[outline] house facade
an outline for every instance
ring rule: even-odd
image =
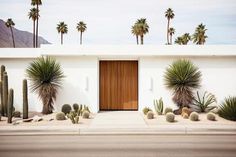
[[[15,91],[14,105],[17,110],[22,110],[22,80],[26,77],[25,70],[31,61],[38,57],[45,56],[50,56],[55,58],[60,63],[65,76],[62,87],[59,91],[55,105],[55,110],[59,111],[63,104],[71,104],[76,103],[88,105],[93,112],[97,112],[103,110],[142,110],[145,106],[153,108],[153,100],[162,97],[165,106],[176,108],[172,100],[172,91],[168,90],[165,85],[163,76],[167,67],[174,61],[181,58],[189,59],[197,66],[202,73],[201,87],[198,91],[202,94],[207,91],[215,95],[219,103],[226,97],[236,95],[236,45],[208,45],[202,46],[190,45],[186,46],[170,45],[157,46],[151,45],[96,45],[72,46],[44,45],[39,49],[27,48],[18,48],[14,49],[8,48],[4,48],[0,49],[0,64],[5,65],[8,73],[9,84],[9,88],[13,88]],[[29,91],[29,110],[41,111],[42,104],[37,95]]]

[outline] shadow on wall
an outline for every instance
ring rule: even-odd
[[[90,106],[91,105],[88,98],[88,95],[87,95],[85,90],[78,86],[75,86],[70,83],[66,81],[64,81],[64,82],[61,89],[59,89],[56,102],[54,107],[55,111],[61,111],[61,108],[63,104],[70,104],[71,106],[75,103],[86,105]]]

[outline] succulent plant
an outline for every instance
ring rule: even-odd
[[[75,119],[75,124],[78,124],[79,122],[79,116],[77,116],[73,119]]]
[[[13,109],[13,105],[14,101],[13,103],[14,99],[14,90],[12,89],[9,90],[8,101],[8,115],[7,113],[8,117],[8,123],[12,123],[12,117]]]
[[[86,109],[84,112],[83,110],[82,116],[84,119],[88,119],[90,114]]]
[[[199,121],[199,114],[196,112],[192,112],[190,115],[190,120],[193,121]]]
[[[22,117],[21,116],[21,112],[19,111],[14,111],[13,113],[13,117],[18,118]]]
[[[8,116],[7,115],[8,113],[7,109],[8,111],[8,106],[7,108],[8,104],[8,76],[6,72],[6,70],[3,74],[3,79],[2,88],[3,102],[3,107],[4,115]]]
[[[66,117],[64,112],[60,112],[56,114],[56,120],[66,120]]]
[[[216,119],[215,114],[213,113],[208,113],[207,115],[207,119],[211,121],[215,121]]]
[[[154,106],[155,110],[158,115],[162,115],[163,111],[163,108],[164,104],[162,98],[158,99],[160,100],[154,100]]]
[[[166,115],[166,121],[169,122],[174,122],[175,120],[175,116],[172,112],[168,112]]]
[[[220,105],[218,113],[219,115],[220,116],[224,118],[229,120],[236,121],[236,96],[232,97],[225,98],[224,103],[223,101],[221,105]]]
[[[28,88],[27,81],[25,78],[23,81],[23,119],[27,119],[28,117]]]
[[[147,115],[147,119],[153,119],[154,117],[154,113],[152,111],[148,111]]]
[[[77,112],[78,112],[79,108],[79,105],[76,103],[74,103],[73,106],[74,111]]]
[[[143,111],[144,115],[147,115],[148,112],[153,110],[149,109],[151,108],[146,107],[142,109],[144,110]]]
[[[173,111],[173,109],[169,107],[167,107],[166,109],[165,107],[164,113],[165,115],[170,112],[172,113]]]
[[[64,104],[62,107],[61,111],[64,113],[65,113],[65,115],[69,113],[70,113],[70,112],[72,109],[70,105],[68,104]]]

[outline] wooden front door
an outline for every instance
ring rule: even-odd
[[[100,110],[137,110],[138,108],[138,61],[100,61],[100,85],[99,92]]]

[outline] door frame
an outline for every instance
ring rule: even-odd
[[[98,112],[101,111],[138,111],[139,109],[139,59],[98,59]],[[102,61],[136,61],[138,65],[137,66],[138,71],[137,72],[137,92],[136,90],[137,94],[137,109],[111,109],[103,110],[105,109],[101,110],[100,107],[100,62]]]

